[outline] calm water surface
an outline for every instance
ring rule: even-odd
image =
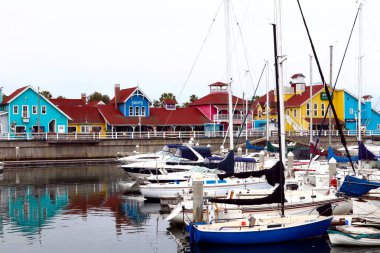
[[[204,252],[309,252],[380,252],[376,249],[363,249],[331,248],[326,238],[301,241],[284,244],[241,247],[219,247],[215,246],[189,247],[182,228],[171,227],[165,219],[168,213],[155,203],[144,203],[143,199],[137,194],[126,194],[118,182],[128,180],[124,172],[112,164],[111,166],[89,166],[62,168],[33,168],[13,170],[7,170],[0,177],[0,252],[52,252],[56,253],[63,252]]]

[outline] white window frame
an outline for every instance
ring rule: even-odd
[[[19,114],[19,109],[18,105],[13,105],[13,114]]]
[[[22,118],[29,118],[29,109],[28,105],[22,105],[22,115],[21,113]],[[26,108],[25,112],[26,112],[24,115],[24,109]]]
[[[349,114],[354,114],[354,110],[351,106],[351,108],[349,108]]]
[[[309,117],[310,117],[310,103],[307,103],[306,106],[306,116]]]
[[[134,116],[134,113],[133,106],[129,106],[129,116]]]
[[[32,114],[37,114],[38,110],[37,106],[35,105],[33,105],[32,108]]]
[[[46,106],[41,106],[41,114],[46,114],[47,112],[47,110]],[[44,111],[45,111],[45,112],[44,113]]]
[[[146,116],[146,108],[147,107],[143,106],[141,108],[141,116]]]
[[[92,129],[91,126],[87,125],[81,125],[81,129],[80,127],[81,133],[90,133]],[[86,131],[83,131],[84,130]]]
[[[318,103],[314,103],[314,112],[313,116],[318,116]]]
[[[135,116],[140,116],[140,108],[141,107],[137,106],[135,108]]]
[[[325,105],[323,102],[321,105],[321,116],[325,116]]]

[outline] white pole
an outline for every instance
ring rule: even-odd
[[[225,12],[225,22],[226,44],[226,70],[228,89],[229,114],[229,126],[230,150],[233,150],[233,120],[232,101],[232,86],[231,88],[232,82],[231,72],[230,59],[230,16],[229,18],[230,12],[230,1],[228,0],[224,0]]]
[[[279,58],[279,98],[277,98],[277,100],[279,104],[279,109],[281,114],[284,115],[284,106],[283,85],[283,68],[282,63],[283,59],[282,44],[282,24],[281,26],[282,21],[281,0],[275,0],[275,9],[276,13],[275,18],[275,23],[277,27],[277,50]],[[285,126],[284,117],[281,117],[280,125],[281,131],[280,135],[281,141],[281,145],[282,153],[282,160],[285,161]]]
[[[269,109],[270,105],[269,100],[269,63],[270,62],[266,61],[266,145],[268,144],[270,135],[269,126],[270,114],[269,116],[270,111]]]
[[[362,87],[362,56],[363,58],[362,49],[362,11],[363,3],[360,3],[359,6],[359,15],[358,13],[359,19],[359,24],[358,37],[359,35],[358,42],[358,123],[357,121],[358,129],[358,142],[362,142],[361,133],[361,111],[362,113],[361,107]],[[361,162],[359,159],[358,164],[358,169],[361,169]]]
[[[310,65],[310,91],[309,108],[309,119],[310,117],[309,127],[310,143],[314,142],[313,141],[313,137],[312,133],[313,129],[313,101],[312,97],[313,91],[312,92],[313,86],[313,76],[312,68],[313,56],[311,55],[309,55]],[[310,153],[310,159],[311,159],[313,154]]]

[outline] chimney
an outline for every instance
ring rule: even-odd
[[[85,105],[86,107],[86,102],[87,98],[86,97],[86,93],[81,93],[81,99],[83,108]]]
[[[120,96],[119,98],[120,94],[120,84],[115,84],[115,109],[117,109],[117,103],[119,102]]]

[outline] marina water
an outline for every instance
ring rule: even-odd
[[[283,244],[252,246],[200,246],[190,247],[182,227],[172,227],[166,220],[169,211],[156,203],[145,203],[139,194],[127,194],[119,182],[129,180],[123,171],[114,165],[87,166],[48,168],[27,168],[7,170],[0,177],[0,252],[37,252],[41,253],[48,252],[58,253],[63,252],[182,252],[304,252],[357,252],[368,250],[380,252],[380,249],[341,248],[337,247],[331,248],[327,238],[320,238],[300,241]]]

